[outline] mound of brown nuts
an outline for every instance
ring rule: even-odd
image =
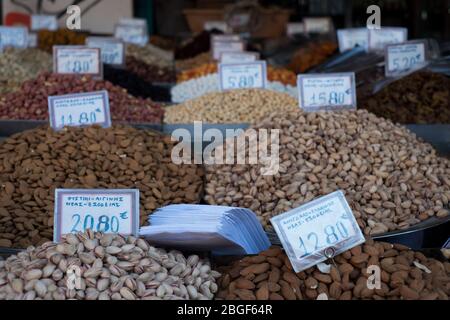
[[[45,30],[40,30],[38,34],[38,45],[39,49],[52,53],[53,46],[58,45],[85,45],[86,34],[79,32],[74,31],[67,29],[60,29],[55,31]]]
[[[0,246],[25,248],[31,245],[39,245],[53,238],[54,188],[109,188],[124,189],[131,188],[140,190],[140,225],[147,224],[147,215],[158,207],[176,203],[198,203],[203,189],[203,168],[193,165],[176,165],[171,162],[171,151],[174,145],[169,136],[164,136],[157,132],[137,129],[127,126],[117,125],[110,128],[91,127],[83,128],[69,127],[57,132],[47,127],[42,127],[16,134],[0,142]]]
[[[337,190],[343,190],[357,220],[359,225],[366,235],[372,235],[400,229],[405,229],[431,217],[444,217],[448,215],[448,207],[450,196],[450,161],[437,155],[432,146],[417,139],[415,135],[405,128],[363,110],[353,111],[305,113],[298,111],[273,114],[252,128],[257,129],[279,129],[279,166],[274,175],[262,175],[260,170],[268,167],[259,160],[259,164],[207,165],[205,200],[210,204],[243,207],[249,208],[259,215],[264,227],[269,228],[271,217],[288,211],[321,196],[331,193]],[[227,141],[234,145],[235,138]],[[245,151],[248,160],[248,144]]]
[[[124,122],[138,122],[161,123],[164,112],[164,109],[158,104],[149,99],[136,98],[129,94],[126,90],[107,81],[95,80],[88,76],[66,75],[43,73],[36,78],[23,83],[20,90],[3,96],[0,100],[0,119],[39,120],[43,120],[48,119],[48,96],[50,96],[106,90],[108,91],[110,105],[111,117],[113,121]]]
[[[31,247],[9,258],[5,261],[0,261],[0,300],[64,300],[68,299],[83,300],[212,300],[217,289],[216,280],[221,274],[212,270],[208,260],[201,259],[196,254],[186,257],[178,251],[167,251],[150,246],[145,240],[130,236],[96,233],[89,230],[84,233],[66,235],[62,242],[58,244],[48,242],[35,248]]]
[[[334,262],[329,261],[320,268],[315,266],[296,274],[287,256],[280,247],[273,247],[255,256],[246,257],[226,267],[218,268],[222,275],[218,282],[220,290],[215,298],[231,300],[314,300],[318,299],[341,300],[361,299],[386,300],[448,300],[450,293],[450,262],[441,263],[437,260],[428,258],[420,252],[415,252],[401,245],[395,245],[369,240],[364,244],[354,248],[334,258]],[[380,272],[379,279],[370,277],[377,268]],[[379,280],[379,286],[375,281]]]

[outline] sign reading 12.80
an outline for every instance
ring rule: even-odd
[[[101,52],[100,48],[92,48],[81,46],[54,46],[53,49],[54,68],[54,73],[63,74],[88,74],[98,78],[102,78],[102,67]]]
[[[139,222],[139,190],[133,189],[55,189],[54,235],[54,241],[59,242],[64,234],[83,232],[88,229],[96,232],[113,233],[117,233],[127,235],[137,235]]]
[[[222,91],[227,90],[233,89],[252,88],[265,88],[267,80],[266,81],[267,76],[266,63],[265,61],[256,61],[254,62],[245,63],[239,64],[234,64],[220,63],[219,67],[220,87]]]
[[[96,124],[100,125],[103,127],[111,127],[111,122],[109,106],[109,97],[107,91],[99,91],[95,92],[63,95],[59,96],[49,96],[48,101],[50,125],[54,130],[59,130],[66,126],[86,126]]]
[[[326,196],[317,199],[281,215],[272,218],[271,222],[296,272],[300,272],[308,268],[326,260],[364,242],[365,239],[348,204],[342,191],[337,191]]]
[[[356,107],[356,100],[355,77],[354,73],[332,73],[328,74],[303,74],[298,76],[299,104],[304,111],[311,112],[322,110],[355,109]]]

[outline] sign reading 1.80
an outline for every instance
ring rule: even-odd
[[[239,64],[231,64],[223,63],[219,64],[220,89],[223,91],[225,90],[249,88],[265,88],[267,80],[266,61],[256,61],[254,62],[245,63]]]

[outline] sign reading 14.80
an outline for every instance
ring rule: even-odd
[[[300,272],[308,268],[326,260],[364,242],[364,237],[348,204],[342,191],[337,191],[326,196],[317,199],[281,215],[272,218],[271,221],[296,272]]]
[[[59,242],[64,234],[83,232],[88,229],[96,232],[113,233],[117,233],[127,235],[137,235],[138,231],[139,217],[139,190],[135,189],[112,190],[110,189],[55,189],[54,237],[54,241]]]
[[[356,103],[355,77],[354,73],[331,73],[329,74],[303,74],[298,76],[299,104],[302,109],[308,112],[313,112],[321,110],[350,109],[356,109]]]
[[[54,66],[54,73],[63,74],[88,74],[98,78],[102,78],[102,67],[101,52],[100,48],[91,48],[80,46],[53,46]]]
[[[97,91],[99,92],[82,93],[48,97],[48,101],[50,125],[54,130],[59,130],[66,126],[86,126],[96,124],[100,125],[103,127],[111,127],[111,122],[109,106],[109,97],[107,91]]]
[[[222,91],[227,90],[233,89],[252,88],[266,88],[266,80],[267,76],[266,63],[265,61],[256,61],[254,62],[245,63],[239,64],[229,64],[223,63],[219,64],[220,87]]]

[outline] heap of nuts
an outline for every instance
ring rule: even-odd
[[[164,123],[191,123],[195,121],[202,121],[210,123],[227,123],[258,122],[258,121],[276,110],[283,111],[298,109],[298,101],[287,94],[261,89],[240,89],[221,92],[217,92],[204,95],[198,98],[187,101],[185,103],[167,108]]]
[[[126,57],[126,69],[131,72],[137,75],[145,81],[149,83],[157,82],[164,83],[170,83],[175,82],[175,74],[174,70],[166,67],[160,67],[156,65],[150,65],[131,56]]]
[[[365,244],[354,248],[336,257],[332,261],[305,270],[296,274],[287,256],[280,247],[273,247],[255,256],[250,256],[236,262],[230,266],[217,269],[223,273],[218,282],[220,290],[215,298],[231,300],[353,300],[362,299],[385,300],[449,300],[450,290],[450,262],[442,263],[434,259],[428,258],[420,252],[415,252],[401,245],[395,245],[368,240]],[[376,267],[380,272],[379,286],[370,279]]]
[[[136,129],[132,127],[119,125],[108,128],[101,128],[96,126],[83,128],[69,127],[57,132],[47,127],[42,127],[16,134],[0,142],[0,247],[16,247],[25,248],[31,245],[37,245],[49,241],[53,236],[54,188],[80,189],[109,189],[140,189],[140,225],[147,224],[148,214],[157,208],[173,203],[199,203],[203,187],[203,168],[195,165],[176,165],[172,163],[171,155],[174,144],[169,136],[164,136],[157,132]]]
[[[38,34],[38,48],[47,52],[52,53],[53,49],[53,46],[58,45],[85,45],[86,34],[85,34],[67,29],[60,29],[56,31],[44,30],[40,30]]]
[[[327,41],[323,41],[318,43],[311,43],[306,46],[301,48],[296,52],[294,54],[288,67],[288,69],[292,71],[297,74],[302,73],[315,66],[323,62],[335,52],[337,48],[336,43]]]
[[[389,118],[393,121],[405,124],[442,123],[450,124],[450,79],[444,75],[430,72],[417,72],[390,84],[374,95],[367,96],[365,99],[358,99],[358,103],[359,107],[369,110],[377,115]]]
[[[43,73],[36,78],[23,83],[20,90],[3,96],[0,100],[0,119],[11,119],[30,120],[28,119],[43,120],[48,119],[48,96],[62,95],[67,94],[107,90],[109,95],[111,117],[113,121],[161,123],[164,112],[163,108],[149,99],[144,99],[133,97],[124,89],[106,81],[95,80],[88,76],[64,75],[47,73]]]
[[[175,65],[177,70],[182,71],[187,70],[198,67],[206,63],[212,62],[212,58],[210,52],[205,52],[200,54],[199,54],[192,58],[188,58],[183,60],[176,60]]]
[[[415,135],[405,128],[363,110],[353,111],[303,113],[299,110],[275,113],[260,122],[252,129],[279,129],[279,154],[274,154],[280,164],[273,163],[273,175],[264,175],[260,173],[268,166],[261,161],[256,165],[245,164],[233,165],[207,165],[205,201],[212,205],[246,207],[258,214],[265,228],[270,228],[270,218],[288,211],[321,196],[331,193],[337,190],[343,190],[360,227],[366,235],[373,235],[401,229],[406,229],[431,217],[446,217],[449,212],[448,208],[450,196],[450,160],[438,156],[432,146],[417,139]],[[234,139],[227,141],[233,147]],[[245,151],[248,158],[248,144]]]
[[[173,53],[162,49],[150,44],[146,44],[145,46],[140,46],[132,44],[127,44],[126,55],[129,57],[133,57],[138,60],[150,65],[158,66],[162,68],[172,68],[174,63]]]
[[[130,236],[126,237],[119,235],[96,233],[89,230],[84,233],[66,235],[62,242],[58,244],[48,242],[35,248],[31,247],[9,258],[5,261],[0,261],[0,300],[64,300],[68,299],[83,300],[212,300],[218,288],[216,280],[221,274],[212,270],[208,260],[201,259],[196,254],[186,257],[178,251],[167,251],[150,246],[145,240]]]
[[[30,48],[20,50],[12,48],[7,48],[0,56],[0,68],[2,72],[0,75],[0,94],[4,94],[18,90],[23,82],[36,77],[39,73],[52,71],[51,70],[53,62],[51,55],[38,49]]]

